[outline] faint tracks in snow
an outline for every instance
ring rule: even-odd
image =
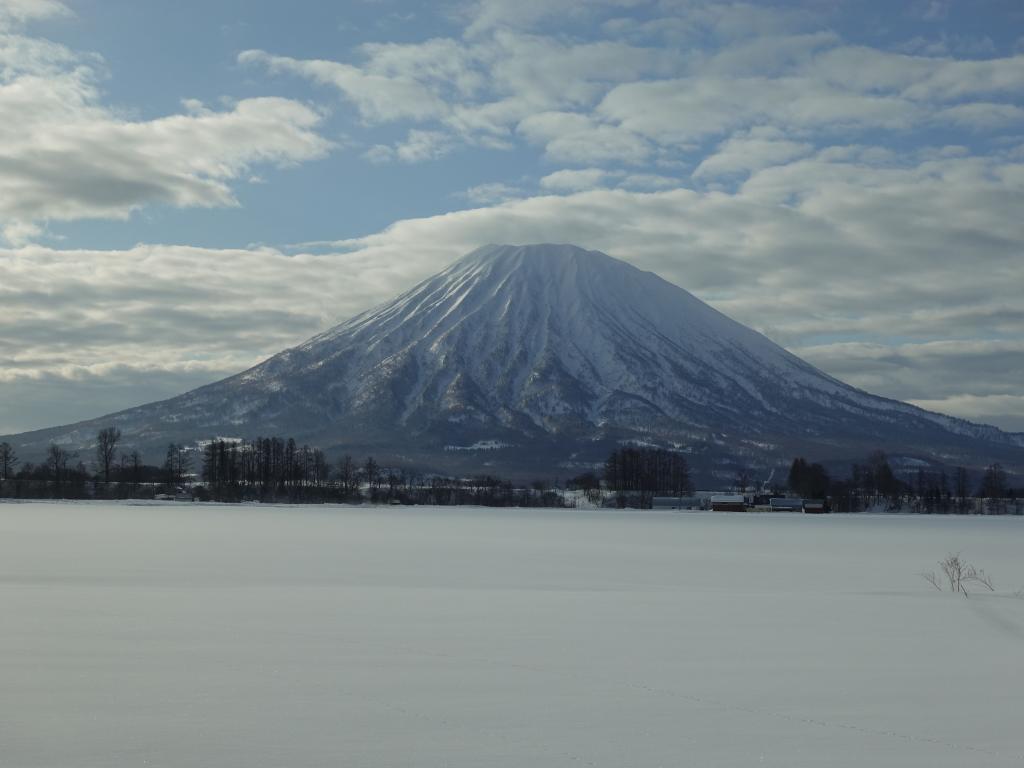
[[[981,599],[974,599],[970,600],[970,606],[974,613],[991,626],[1014,641],[1024,641],[1024,626],[1005,615],[993,601],[998,600],[1003,596],[980,595]]]
[[[474,656],[425,650],[417,647],[391,644],[383,645],[374,644],[372,648],[390,650],[426,658],[434,658],[499,668],[514,669],[531,672],[545,677],[593,681],[646,694],[675,699],[702,707],[769,718],[819,728],[839,730],[868,736],[889,738],[916,744],[938,747],[967,755],[982,755],[1015,765],[1024,764],[1024,754],[1006,753],[980,746],[962,744],[934,737],[914,735],[891,729],[875,728],[843,722],[782,712],[766,708],[735,703],[713,698],[684,693],[672,688],[551,667],[483,656]],[[399,705],[385,704],[390,708],[411,716],[448,726],[448,721],[420,712],[415,712]],[[599,764],[580,755],[566,751],[552,751],[551,755],[596,768]],[[1005,622],[1007,632],[1021,633],[1020,627],[1006,620],[989,607],[990,613],[980,613],[990,621]],[[488,731],[510,746],[512,742],[501,730],[492,728]],[[343,640],[345,644],[370,648],[369,644],[357,641]]]
[[[934,737],[918,736],[888,729],[880,729],[810,717],[790,714],[764,708],[731,703],[714,699],[686,694],[670,689],[638,683],[622,683],[629,687],[655,694],[666,695],[703,706],[719,708],[728,711],[769,717],[794,723],[859,733],[864,735],[888,737],[909,742],[942,747],[952,751],[984,755],[1018,763],[1024,762],[1024,754],[1007,754],[983,747],[959,744]]]

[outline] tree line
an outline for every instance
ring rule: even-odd
[[[360,461],[347,454],[330,463],[320,449],[298,444],[292,438],[262,437],[250,441],[232,440],[211,440],[201,450],[201,485],[196,490],[199,498],[225,501],[350,502],[450,505],[471,504],[489,506],[565,506],[564,498],[540,480],[525,487],[517,487],[510,481],[490,475],[461,478],[419,473],[405,468],[383,466],[372,456]]]
[[[605,489],[612,493],[617,506],[636,506],[649,509],[655,496],[663,495],[679,498],[691,494],[693,490],[689,465],[684,455],[679,452],[661,448],[626,446],[613,451],[605,461],[600,472],[585,472],[571,479],[568,483],[569,489],[582,490],[590,501],[597,502],[603,499]]]
[[[26,498],[152,498],[159,494],[178,494],[202,500],[288,502],[356,502],[428,504],[477,504],[497,506],[560,506],[567,500],[546,482],[536,481],[521,488],[490,474],[464,479],[425,474],[402,468],[381,466],[372,456],[358,460],[347,454],[331,463],[320,449],[275,436],[243,440],[217,438],[192,446],[169,444],[162,465],[146,465],[137,449],[119,451],[122,433],[113,426],[97,432],[91,468],[75,453],[54,442],[40,463],[21,462],[13,446],[0,441],[0,496]],[[932,513],[1019,512],[1022,493],[1009,486],[1007,474],[998,463],[987,467],[979,483],[973,483],[968,469],[960,466],[949,472],[921,469],[913,476],[898,477],[884,452],[876,450],[852,466],[848,479],[832,478],[824,466],[801,457],[793,459],[785,485],[788,492],[807,499],[827,499],[835,512],[855,512],[879,508]],[[618,506],[650,507],[655,496],[686,497],[694,492],[687,458],[678,451],[642,446],[624,446],[612,452],[600,468],[568,480],[567,488],[582,491],[592,503],[604,503],[608,494]],[[741,493],[754,482],[750,470],[741,467],[733,484]],[[782,488],[772,488],[772,495],[782,495]]]
[[[519,488],[510,481],[489,475],[460,478],[414,472],[407,469],[381,466],[372,456],[360,461],[347,454],[331,464],[322,450],[277,436],[241,440],[214,438],[195,447],[169,443],[162,466],[144,464],[138,450],[118,453],[122,433],[112,426],[97,432],[92,469],[76,453],[51,443],[43,463],[21,462],[10,443],[0,443],[0,497],[81,499],[88,498],[154,498],[164,494],[207,501],[257,501],[287,503],[358,502],[450,505],[473,504],[489,506],[565,506],[565,498],[542,480]]]
[[[858,512],[874,508],[927,513],[1016,512],[1020,509],[1020,493],[1009,486],[1007,474],[999,463],[988,465],[977,485],[972,485],[970,472],[962,466],[950,471],[921,469],[902,480],[893,469],[885,453],[873,450],[864,461],[852,464],[849,479],[832,479],[822,464],[809,462],[802,457],[795,458],[790,467],[787,484],[789,491],[803,498],[829,500],[835,512]]]

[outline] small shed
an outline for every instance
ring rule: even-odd
[[[777,497],[770,498],[769,504],[772,511],[779,511],[798,512],[803,511],[803,499],[799,498]]]
[[[725,512],[732,511],[737,511],[741,512],[746,511],[746,504],[744,496],[731,494],[721,494],[711,496],[711,507],[712,511],[721,511]]]

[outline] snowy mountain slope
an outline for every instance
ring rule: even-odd
[[[218,435],[284,434],[336,449],[369,450],[430,464],[489,465],[508,469],[531,463],[597,459],[609,444],[628,439],[703,447],[700,451],[721,456],[804,453],[814,456],[858,456],[860,450],[879,447],[952,463],[981,464],[996,459],[1024,468],[1024,438],[868,394],[826,375],[754,331],[722,315],[677,286],[606,255],[568,245],[492,246],[480,248],[391,302],[360,315],[241,374],[175,398],[78,425],[23,436],[23,447],[54,438],[75,446],[90,440],[97,424],[116,423],[127,438],[153,451],[169,442]],[[496,443],[508,448],[474,451],[471,446]]]

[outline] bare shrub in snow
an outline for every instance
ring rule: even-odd
[[[934,572],[923,572],[918,574],[940,591],[942,590],[942,586]]]
[[[940,567],[945,575],[951,592],[962,592],[966,595],[966,591],[963,587],[963,575],[965,563],[958,554],[951,554],[939,562]]]
[[[964,573],[964,582],[970,582],[979,584],[985,587],[990,591],[995,590],[991,577],[986,574],[984,570],[976,569],[972,566],[968,565]]]
[[[991,591],[995,589],[991,578],[983,569],[979,569],[969,563],[957,553],[948,555],[940,561],[939,565],[951,592],[968,595],[968,585],[980,585]],[[924,572],[919,575],[939,590],[943,590],[940,578],[933,572]]]

